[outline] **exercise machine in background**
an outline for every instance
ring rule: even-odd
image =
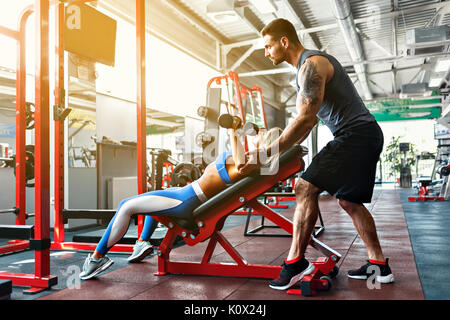
[[[260,128],[270,129],[267,124],[262,91],[256,84],[250,88],[240,83],[238,75],[231,71],[224,75],[212,78],[207,85],[207,95],[206,106],[198,107],[198,115],[204,119],[204,131],[198,134],[196,140],[198,145],[202,147],[204,157],[202,163],[207,162],[204,158],[215,159],[222,151],[230,149],[227,144],[228,134],[221,134],[220,126],[225,128],[226,118],[234,118],[239,120],[245,135],[243,139],[244,150],[248,151],[255,147],[249,144],[248,137],[255,136]],[[286,209],[290,205],[279,202],[287,201],[295,201],[295,193],[293,192],[298,173],[291,176],[276,184],[260,196],[266,206],[273,209]],[[266,228],[279,228],[279,226],[265,224],[265,217],[250,207],[243,206],[231,214],[236,215],[247,215],[244,236],[291,236],[286,235],[263,233],[258,232]],[[261,224],[249,231],[250,217],[261,215]],[[319,215],[319,224],[315,228],[314,236],[319,236],[325,227],[320,212]],[[218,122],[222,118],[222,125]]]
[[[411,146],[410,143],[400,143],[399,146],[399,150],[402,155],[401,161],[400,178],[400,187],[405,188],[410,188],[412,185],[412,181],[411,168],[405,164],[407,164],[407,152],[410,151]]]
[[[197,112],[200,117],[204,118],[204,131],[198,134],[196,138],[197,144],[203,148],[203,161],[206,163],[212,162],[219,154],[227,148],[227,142],[228,136],[224,134],[225,130],[220,130],[218,121],[220,114],[227,114],[238,117],[243,121],[242,125],[249,121],[262,128],[267,128],[267,122],[264,109],[262,90],[257,85],[250,88],[245,86],[240,83],[238,75],[230,70],[227,74],[210,79],[207,85],[207,97],[205,106],[200,106]],[[248,142],[245,137],[243,143],[245,152],[249,150],[248,146]]]
[[[409,201],[444,201],[450,199],[450,188],[449,184],[450,168],[450,129],[443,125],[436,123],[435,126],[435,138],[438,142],[437,150],[432,171],[430,178],[422,178],[417,180],[417,186],[414,188],[418,191],[418,196],[407,197]]]

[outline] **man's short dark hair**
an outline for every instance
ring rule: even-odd
[[[278,41],[284,36],[292,43],[296,45],[296,46],[301,45],[295,28],[292,23],[285,19],[280,18],[272,21],[261,30],[261,34],[264,38],[265,35],[271,35],[274,40]]]

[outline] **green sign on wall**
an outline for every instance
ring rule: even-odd
[[[435,98],[421,99],[393,99],[367,103],[366,105],[369,110],[375,117],[377,121],[401,121],[408,120],[431,119],[435,119],[441,117],[441,98]]]

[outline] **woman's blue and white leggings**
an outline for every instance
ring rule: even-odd
[[[188,218],[192,211],[203,202],[207,199],[198,185],[197,180],[192,183],[183,187],[175,187],[162,190],[152,191],[125,199],[121,201],[114,216],[110,222],[103,236],[97,246],[96,251],[103,255],[121,239],[127,232],[132,216],[136,214],[145,214],[146,216],[142,232],[140,236],[143,240],[149,240],[157,225],[157,221],[152,218],[152,216],[168,216],[184,218]]]

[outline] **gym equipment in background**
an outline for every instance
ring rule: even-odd
[[[411,167],[406,166],[406,154],[410,149],[410,143],[400,143],[399,146],[399,150],[402,154],[402,165],[400,171],[400,187],[406,188],[410,188],[412,185]]]
[[[414,188],[417,189],[418,196],[407,197],[409,201],[444,201],[450,199],[450,186],[449,182],[450,170],[450,130],[447,128],[437,123],[435,126],[435,138],[438,142],[437,150],[434,163],[431,174],[429,178],[420,178],[416,181],[418,185]],[[438,174],[441,179],[436,179]]]

